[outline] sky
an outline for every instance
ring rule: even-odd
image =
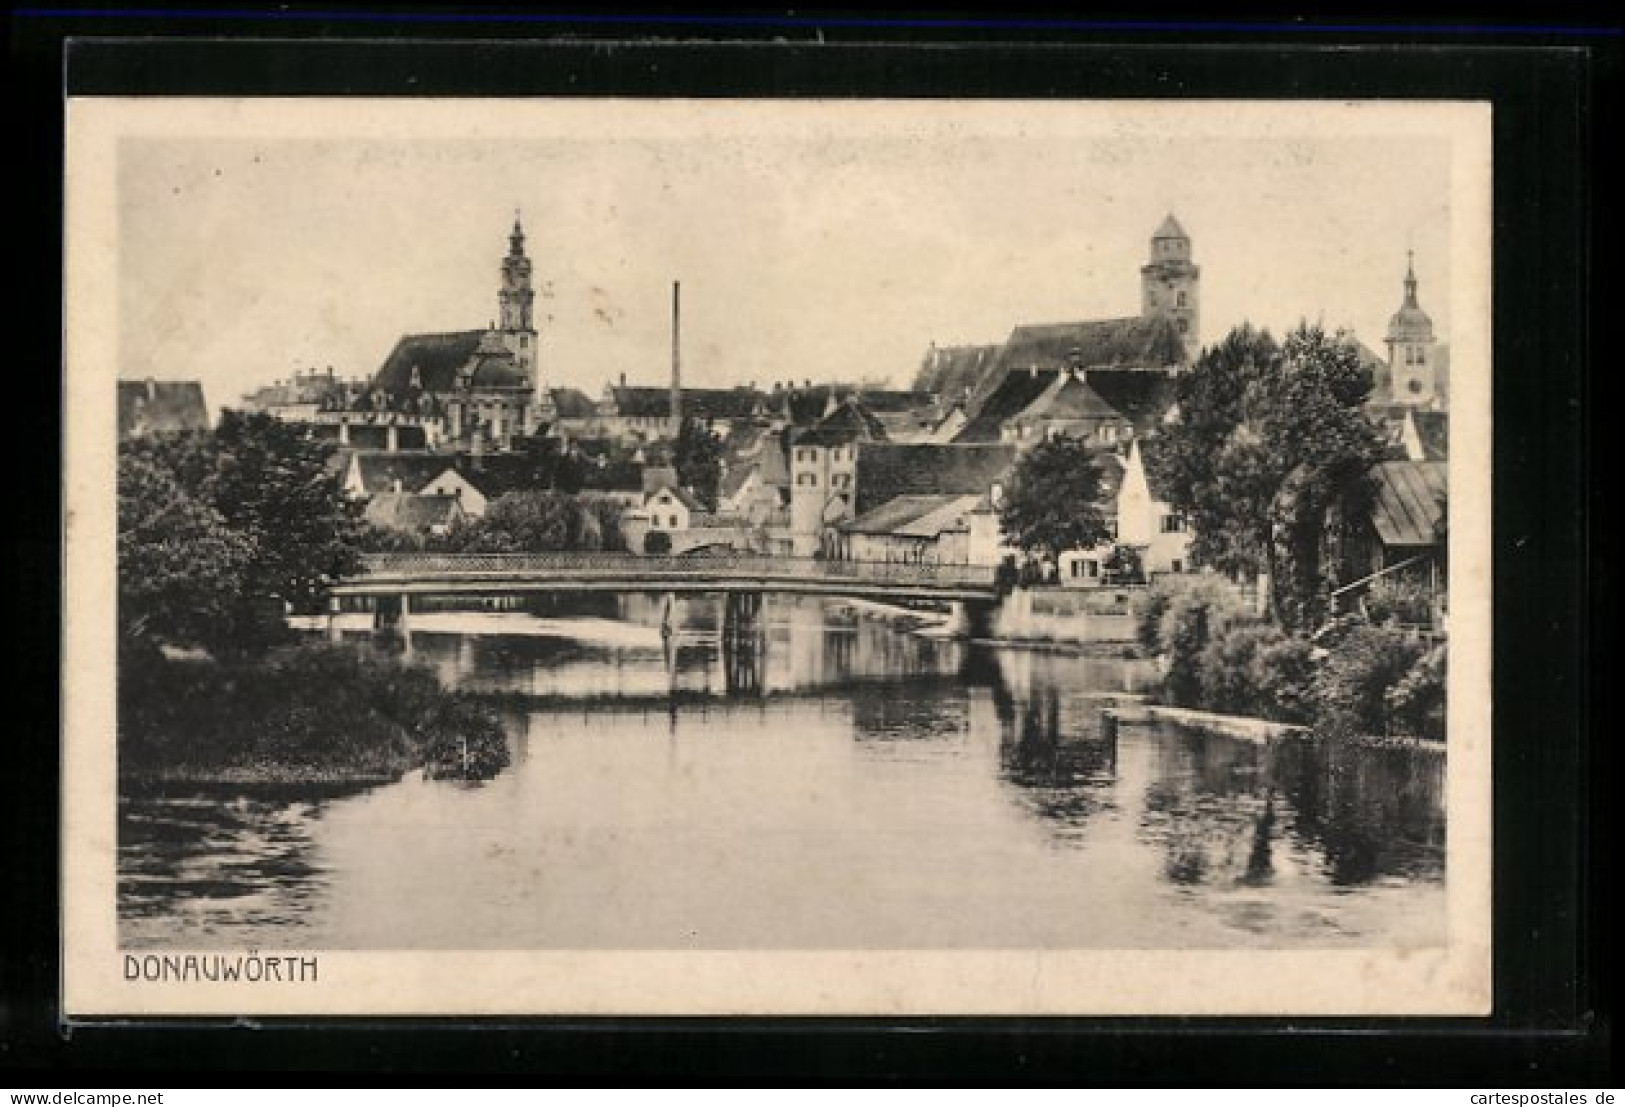
[[[523,214],[548,383],[598,394],[609,380],[662,384],[669,378],[671,282],[683,282],[683,380],[705,386],[811,379],[908,383],[929,344],[999,343],[1016,324],[1135,315],[1150,235],[1169,212],[1188,230],[1201,274],[1200,339],[1211,343],[1243,320],[1280,332],[1303,318],[1350,329],[1375,350],[1401,297],[1407,249],[1414,249],[1422,303],[1449,340],[1451,144],[1426,126],[1375,124],[1352,105],[1347,118],[1279,109],[1258,117],[1234,105],[1166,105],[1141,112],[1086,103],[810,102],[795,103],[584,101],[468,106],[419,128],[398,103],[367,113],[317,101],[278,116],[172,114],[172,125],[127,133],[117,142],[117,286],[120,377],[201,380],[215,409],[300,368],[332,366],[341,376],[370,376],[402,333],[480,328],[496,317],[499,267],[516,210]]]

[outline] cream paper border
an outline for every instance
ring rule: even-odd
[[[1488,104],[1431,102],[1011,101],[345,100],[75,98],[67,105],[63,769],[63,1010],[69,1015],[741,1015],[778,1014],[925,1015],[1483,1015],[1491,1004],[1490,551],[1491,112]],[[816,124],[833,112],[844,128],[962,127],[1006,134],[1050,128],[1057,137],[1117,134],[1271,137],[1342,135],[1422,135],[1451,145],[1451,629],[1446,948],[1271,952],[1104,950],[998,951],[539,951],[490,952],[320,951],[318,980],[299,984],[148,983],[125,981],[116,923],[115,628],[115,485],[118,324],[117,143],[125,136],[448,138],[636,134],[703,137]],[[261,950],[264,955],[301,956],[302,950]]]

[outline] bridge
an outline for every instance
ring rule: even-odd
[[[490,595],[573,592],[772,593],[835,596],[881,600],[938,600],[976,603],[997,601],[999,594],[994,566],[862,562],[751,555],[655,556],[603,553],[481,554],[434,554],[404,553],[365,555],[361,573],[343,580],[331,589],[333,596]]]

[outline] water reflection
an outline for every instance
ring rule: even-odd
[[[458,790],[415,779],[349,797],[142,796],[121,802],[120,933],[127,945],[304,945],[318,948],[1189,947],[1356,945],[1443,940],[1444,759],[1434,753],[1292,742],[1269,747],[1138,725],[1105,732],[1100,709],[1144,690],[1148,664],[979,647],[903,633],[877,620],[815,603],[768,602],[755,620],[730,620],[718,602],[678,601],[665,635],[665,597],[635,597],[616,608],[479,621],[492,634],[425,616],[414,631],[413,652],[457,686],[492,693],[513,747],[512,766],[482,789]]]

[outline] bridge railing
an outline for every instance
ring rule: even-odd
[[[995,583],[996,567],[976,565],[831,560],[739,554],[697,556],[570,553],[511,554],[479,553],[466,554],[394,553],[365,555],[360,579],[437,577],[535,577],[553,574],[574,579],[631,579],[657,577],[835,580],[954,586],[991,586]]]

